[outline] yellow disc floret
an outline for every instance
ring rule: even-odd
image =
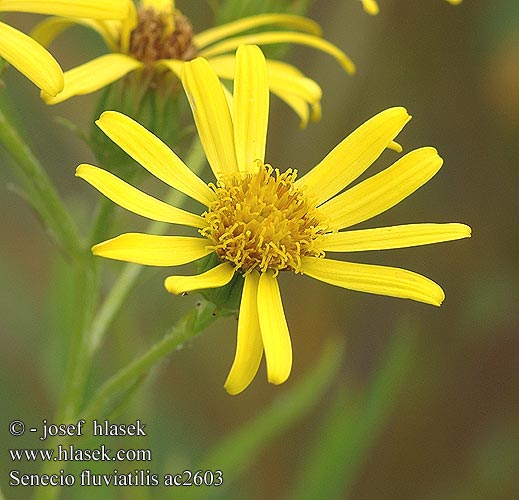
[[[281,270],[290,270],[299,272],[303,256],[324,256],[319,244],[321,236],[327,229],[322,216],[311,202],[304,191],[293,186],[298,172],[290,168],[282,174],[278,170],[258,162],[259,169],[256,173],[229,176],[221,179],[213,188],[217,197],[204,215],[208,223],[208,227],[201,230],[202,234],[211,240],[215,251],[222,261],[229,261],[245,274],[255,269],[264,272],[269,269],[276,273]]]

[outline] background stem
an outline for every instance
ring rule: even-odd
[[[133,288],[134,285],[144,268],[138,265],[129,263],[124,266],[123,270],[112,287],[105,300],[100,307],[93,323],[90,348],[92,354],[95,353],[101,344],[104,336],[112,321]],[[204,153],[197,135],[191,145],[189,154],[187,158],[186,163],[192,171],[198,174],[201,172],[206,163]],[[170,204],[182,208],[188,198],[182,193],[172,189],[165,201]],[[170,225],[155,221],[150,224],[145,232],[153,234],[163,234]]]
[[[34,209],[40,218],[45,228],[63,251],[70,257],[74,259],[81,259],[84,252],[84,245],[83,240],[74,222],[45,170],[16,130],[8,120],[4,113],[0,109],[0,142],[12,158],[14,162],[7,162],[21,185],[21,191],[18,191]]]
[[[115,397],[133,385],[139,377],[143,376],[155,365],[182,344],[204,330],[221,315],[216,313],[214,304],[206,301],[200,301],[196,307],[180,319],[170,332],[144,354],[136,359],[109,379],[96,393],[86,408],[80,416],[87,421],[100,417],[105,414],[107,408]]]

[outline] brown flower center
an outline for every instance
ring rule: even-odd
[[[145,9],[141,7],[138,10],[138,25],[132,32],[130,38],[130,54],[147,65],[152,65],[156,60],[165,59],[190,60],[196,56],[196,48],[193,42],[193,32],[191,24],[188,19],[177,10],[174,13],[174,30],[171,29],[171,20],[168,13],[158,12],[151,8]]]

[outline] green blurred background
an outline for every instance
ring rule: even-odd
[[[467,0],[456,8],[441,0],[380,0],[381,15],[368,17],[357,1],[313,1],[308,14],[322,25],[325,37],[346,51],[358,66],[357,76],[347,77],[332,59],[309,48],[291,48],[287,58],[323,86],[323,119],[302,131],[289,109],[273,97],[266,159],[275,166],[308,171],[350,131],[377,112],[394,105],[404,105],[414,117],[398,138],[405,151],[429,144],[436,147],[445,161],[443,168],[424,188],[362,228],[413,222],[465,222],[473,228],[473,239],[425,247],[353,255],[350,260],[406,267],[436,280],[447,295],[442,308],[339,289],[301,276],[283,276],[280,282],[294,349],[294,373],[281,388],[266,384],[264,366],[250,388],[238,397],[228,396],[222,387],[234,354],[236,320],[225,318],[163,362],[150,375],[114,421],[131,422],[138,418],[147,424],[148,438],[111,441],[116,447],[151,448],[152,464],[117,464],[120,471],[147,468],[160,474],[198,468],[207,460],[223,471],[227,489],[193,492],[138,488],[66,490],[61,498],[179,498],[203,494],[202,498],[250,499],[327,498],[363,500],[514,499],[519,496],[519,364],[517,190],[519,183],[519,5],[517,0]],[[61,386],[74,299],[70,273],[25,202],[10,187],[15,183],[7,168],[0,168],[1,193],[0,304],[0,485],[6,498],[30,498],[31,488],[8,488],[7,471],[14,467],[6,451],[10,447],[38,447],[34,435],[14,439],[8,435],[8,422],[18,418],[33,426],[53,417]],[[11,69],[4,76],[1,104],[18,115],[20,129],[55,181],[75,218],[86,228],[98,194],[73,176],[76,165],[95,160],[80,137],[54,119],[60,115],[84,130],[90,128],[98,94],[76,98],[55,107],[46,107],[39,99],[37,89]],[[162,288],[167,269],[147,270],[114,324],[95,362],[89,386],[94,387],[156,341],[197,298],[169,296]],[[52,50],[65,69],[104,50],[92,34],[77,28]],[[210,25],[212,17],[205,1],[177,3],[198,31]],[[144,227],[140,218],[120,212],[116,229],[130,231]],[[240,446],[258,439],[249,452],[236,457],[224,447],[232,435]],[[327,380],[306,405],[297,390],[310,395],[309,373]],[[123,264],[108,262],[102,267],[107,286]],[[30,28],[36,16],[5,16],[20,28]],[[389,150],[367,174],[389,165],[398,156]],[[69,470],[89,468],[108,474],[114,465],[83,463]],[[0,164],[11,161],[0,148]],[[25,464],[20,469],[35,471]]]

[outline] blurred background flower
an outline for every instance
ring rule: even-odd
[[[353,78],[326,59],[303,48],[292,48],[288,61],[318,80],[323,90],[323,120],[300,131],[297,117],[273,97],[270,126],[268,157],[277,157],[279,166],[298,168],[302,174],[320,160],[343,136],[381,109],[403,104],[413,116],[413,125],[398,136],[405,152],[427,142],[437,147],[445,162],[440,173],[420,193],[376,218],[379,226],[401,221],[464,221],[474,229],[471,241],[358,256],[364,262],[406,266],[441,282],[448,298],[440,309],[406,301],[356,293],[289,276],[281,284],[286,314],[290,317],[295,363],[293,375],[283,387],[271,387],[259,376],[244,394],[231,399],[220,386],[232,361],[236,324],[233,318],[218,321],[208,332],[171,356],[140,387],[119,421],[142,418],[150,435],[138,444],[155,452],[149,468],[161,473],[201,465],[208,449],[245,424],[253,449],[260,434],[266,442],[253,457],[232,470],[219,460],[230,488],[224,498],[306,498],[431,500],[516,499],[519,488],[517,443],[519,438],[519,394],[516,387],[519,350],[517,299],[519,292],[519,236],[512,217],[517,213],[519,137],[519,10],[516,0],[467,0],[455,8],[442,1],[412,2],[401,0],[381,3],[378,17],[367,16],[357,2],[312,2],[308,15],[323,26],[328,37],[351,56],[358,68]],[[3,189],[0,225],[4,236],[0,257],[1,300],[0,305],[2,427],[14,416],[27,416],[34,425],[53,414],[60,386],[73,301],[65,267],[20,196],[5,187],[13,180],[0,168]],[[90,128],[96,94],[49,109],[39,100],[32,85],[13,71],[4,75],[10,90],[10,102],[2,92],[2,108],[16,110],[32,147],[47,166],[78,220],[87,222],[96,194],[74,178],[74,169],[80,162],[95,161],[79,136],[54,121],[55,114],[77,123],[80,130]],[[176,318],[196,301],[196,295],[179,298],[160,292],[165,274],[151,269],[129,299],[130,308],[118,317],[95,361],[98,368],[90,385],[97,384],[160,337]],[[322,346],[335,339],[347,340],[337,371],[314,409],[296,418],[282,405],[323,357],[333,357]],[[50,48],[65,68],[102,53],[102,42],[86,30],[75,28],[75,42]],[[212,15],[205,2],[178,2],[198,32],[211,25]],[[269,415],[256,421],[273,404],[289,428],[278,434],[263,434]],[[160,492],[123,488],[103,491],[105,498],[160,498]],[[13,439],[1,432],[0,446],[35,446],[32,437]],[[12,488],[8,498],[29,498],[31,490]],[[74,490],[75,498],[89,498],[100,491]],[[121,210],[116,228],[129,228],[129,220]],[[105,265],[107,278],[117,274],[119,263]],[[381,169],[392,161],[392,151],[381,157]],[[392,356],[399,369],[384,363]],[[22,18],[15,25],[23,28],[29,17]],[[376,385],[382,373],[388,383]],[[315,497],[318,486],[327,496]]]

